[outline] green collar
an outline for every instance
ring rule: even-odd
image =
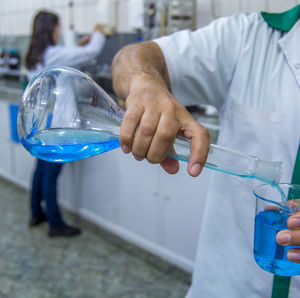
[[[261,13],[266,23],[270,26],[276,29],[278,29],[282,31],[289,31],[299,19],[300,17],[300,5],[298,5],[293,8],[285,12],[281,13],[271,13],[263,12]]]

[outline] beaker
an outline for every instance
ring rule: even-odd
[[[256,187],[253,192],[256,199],[256,210],[254,236],[254,257],[258,265],[263,269],[271,273],[282,276],[289,276],[300,275],[300,264],[292,262],[287,259],[287,251],[292,248],[300,248],[300,246],[281,246],[276,241],[276,235],[279,231],[288,229],[287,220],[293,213],[300,212],[300,185],[290,184],[280,184],[276,187],[267,184],[263,184]],[[283,205],[282,191],[287,199],[288,197],[288,204]],[[280,187],[280,191],[278,191],[278,187]]]
[[[52,67],[44,70],[35,76],[28,85],[22,97],[18,115],[18,134],[22,144],[32,154],[41,159],[53,162],[67,162],[82,159],[114,149],[120,146],[119,141],[120,128],[124,114],[117,104],[103,89],[84,73],[67,67]],[[274,185],[280,181],[283,164],[279,161],[265,161],[253,156],[226,148],[211,144],[205,167],[237,176],[257,179]],[[175,152],[169,152],[167,156],[180,160],[188,162],[190,155],[190,141],[182,138],[176,138],[174,144]]]

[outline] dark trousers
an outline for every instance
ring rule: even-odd
[[[42,200],[46,201],[45,202],[45,211],[47,219],[49,223],[50,227],[56,227],[60,226],[64,224],[57,202],[57,180],[58,176],[61,171],[63,164],[59,163],[54,163],[48,162],[38,159],[36,169],[33,178],[31,197],[31,209],[32,217],[39,217],[43,215],[43,210],[41,204]]]

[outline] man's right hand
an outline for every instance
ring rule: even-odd
[[[172,145],[176,136],[178,133],[191,140],[191,153],[188,165],[188,171],[191,176],[195,176],[199,175],[206,161],[210,143],[208,131],[191,117],[183,105],[178,102],[169,91],[168,75],[166,73],[166,68],[163,56],[158,46],[152,42],[127,47],[127,49],[121,51],[114,60],[113,67],[113,76],[115,89],[119,97],[126,99],[126,112],[121,126],[120,137],[120,142],[123,152],[127,154],[131,152],[137,160],[142,160],[146,158],[150,163],[159,163],[168,173],[173,174],[177,172],[179,167],[178,161],[170,158],[166,158],[168,151],[172,149]],[[136,54],[147,55],[145,60]]]

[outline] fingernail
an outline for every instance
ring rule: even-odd
[[[197,176],[200,172],[202,167],[201,168],[201,164],[197,163],[192,166],[190,171],[193,176]]]
[[[128,154],[130,151],[128,146],[124,145],[122,145],[122,151],[126,154]]]
[[[290,219],[288,222],[288,226],[292,228],[300,227],[300,218],[293,218],[295,219]]]
[[[292,252],[288,251],[287,256],[289,260],[294,261],[300,261],[300,254],[295,252]]]
[[[281,244],[288,244],[291,240],[291,236],[290,234],[285,232],[286,233],[282,233],[280,232],[277,237],[278,242]]]
[[[144,158],[135,157],[134,155],[134,158],[138,161],[142,161]]]

